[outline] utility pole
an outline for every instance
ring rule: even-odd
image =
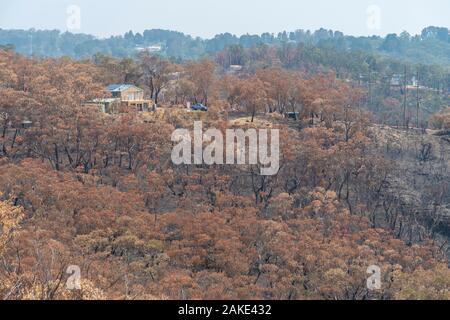
[[[30,35],[30,57],[33,57],[33,35]]]
[[[371,110],[372,104],[372,77],[371,70],[369,67],[368,82],[368,89],[369,99],[368,104],[369,110]]]
[[[419,119],[420,101],[420,94],[419,77],[419,72],[417,69],[416,80],[416,93],[417,103],[416,112],[417,124],[417,128],[419,128]]]
[[[405,64],[404,71],[404,92],[403,111],[403,116],[404,126],[407,130],[408,129],[407,124],[407,103],[407,68]]]

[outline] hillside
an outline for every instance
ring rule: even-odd
[[[399,129],[383,126],[377,126],[373,128],[376,139],[377,150],[395,162],[394,168],[387,180],[389,185],[388,192],[390,200],[394,202],[394,206],[386,206],[386,202],[383,203],[385,210],[398,210],[407,215],[417,223],[415,230],[410,230],[409,241],[413,242],[428,235],[436,239],[450,259],[450,195],[449,191],[450,171],[450,143],[448,135],[442,135],[436,130],[408,130]],[[400,234],[405,231],[401,229],[401,224],[392,221],[395,231]]]
[[[174,300],[243,299],[289,300],[450,299],[449,245],[449,145],[445,135],[433,135],[450,123],[446,109],[429,120],[421,115],[416,119],[413,97],[373,79],[367,82],[343,78],[332,72],[295,70],[282,66],[243,68],[237,73],[229,73],[217,61],[206,58],[193,61],[176,61],[145,53],[134,59],[120,59],[99,55],[86,59],[25,57],[9,49],[0,51],[0,297],[5,299],[63,300],[67,299]],[[372,268],[380,270],[381,287],[375,289],[366,283]],[[384,90],[392,90],[391,113],[380,107]],[[445,99],[449,92],[441,87],[438,91],[426,90],[433,100]],[[377,108],[390,113],[398,128],[386,125],[387,119]],[[421,129],[411,128],[418,121]],[[78,274],[78,283],[70,282]]]
[[[127,57],[134,56],[138,50],[154,46],[158,53],[178,59],[191,59],[219,52],[230,46],[240,46],[248,48],[263,44],[273,46],[280,46],[284,44],[297,45],[301,44],[312,45],[322,48],[330,47],[343,52],[360,52],[384,55],[391,58],[412,63],[421,63],[429,65],[439,65],[450,68],[450,37],[448,28],[433,27],[424,28],[420,35],[411,35],[404,31],[401,35],[389,34],[385,38],[377,36],[363,37],[356,37],[349,35],[345,35],[341,32],[321,28],[315,31],[305,30],[298,30],[291,32],[284,31],[277,34],[265,33],[258,35],[243,35],[239,37],[228,33],[220,34],[210,39],[193,38],[180,32],[166,30],[154,29],[135,33],[131,31],[123,35],[103,39],[84,34],[74,34],[67,32],[62,33],[57,30],[0,30],[0,45],[13,45],[19,53],[27,55],[33,54],[41,56],[68,56],[80,59],[99,53],[120,57]]]
[[[405,115],[398,111],[405,102],[409,110],[415,109],[418,99],[420,105],[419,122],[422,127],[431,115],[450,105],[450,48],[448,30],[444,28],[429,27],[424,29],[420,35],[412,36],[406,33],[399,35],[391,34],[384,38],[376,37],[353,37],[329,30],[282,32],[277,35],[265,34],[258,36],[246,35],[239,37],[229,34],[218,35],[212,39],[194,39],[179,32],[160,30],[146,30],[142,34],[129,32],[122,36],[112,37],[108,39],[97,39],[88,35],[35,30],[0,30],[0,45],[11,44],[16,52],[27,55],[60,57],[67,56],[79,59],[91,59],[97,64],[110,64],[115,60],[118,68],[128,68],[131,73],[139,57],[146,54],[168,58],[173,63],[182,63],[188,59],[206,57],[216,62],[216,67],[220,73],[233,73],[233,65],[241,70],[237,75],[255,72],[259,69],[280,68],[294,72],[300,72],[311,75],[332,72],[339,78],[356,83],[367,91],[367,96],[361,102],[377,117],[377,121],[393,125],[403,122],[405,117],[417,125],[417,113],[413,111]],[[416,92],[416,84],[420,86],[419,98]],[[128,82],[134,79],[122,79]]]

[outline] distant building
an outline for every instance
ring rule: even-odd
[[[158,45],[155,45],[147,47],[147,50],[150,52],[158,52],[162,51],[162,46]]]
[[[22,120],[21,126],[22,128],[27,129],[32,127],[33,126],[33,122],[28,120],[24,120],[23,122]]]
[[[160,45],[151,45],[153,46],[143,47],[136,47],[136,50],[140,52],[144,52],[146,51],[150,53],[161,52],[162,50],[162,46]]]
[[[110,113],[120,112],[122,108],[133,109],[137,111],[148,111],[150,106],[153,104],[153,100],[148,100],[144,98],[144,91],[140,88],[136,86],[129,84],[112,84],[107,87],[107,90],[111,93],[112,97],[106,98],[101,98],[95,99],[86,103],[86,105],[94,105],[98,107],[101,112]]]
[[[397,74],[394,74],[391,78],[390,85],[394,87],[398,87],[402,85],[403,85],[402,76]]]
[[[230,65],[230,70],[237,71],[241,71],[243,69],[242,65]]]
[[[243,66],[241,65],[230,65],[228,70],[227,73],[230,74],[235,74],[241,72],[243,70]]]
[[[99,98],[88,102],[84,104],[88,106],[89,106],[93,105],[97,107],[100,112],[105,113],[114,113],[119,111],[120,109],[121,103],[120,99],[114,98]]]

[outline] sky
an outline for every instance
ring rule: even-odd
[[[101,37],[123,34],[128,31],[142,32],[146,29],[166,29],[184,32],[195,37],[209,38],[220,33],[228,32],[238,35],[247,34],[260,34],[264,32],[277,33],[281,31],[293,31],[299,29],[315,30],[323,27],[327,29],[338,30],[351,35],[382,35],[407,31],[412,34],[418,34],[424,27],[432,25],[450,28],[450,0],[260,0],[94,0],[0,0],[0,29],[56,29],[78,33],[86,33]]]

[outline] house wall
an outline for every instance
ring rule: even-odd
[[[135,88],[130,88],[121,92],[121,98],[123,101],[142,100],[144,99],[144,94],[142,90],[139,90]],[[134,95],[132,99],[129,99],[129,94],[133,94]]]

